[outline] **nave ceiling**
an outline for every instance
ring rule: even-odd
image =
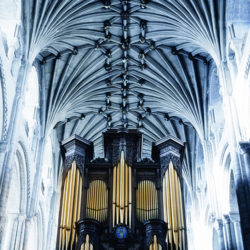
[[[24,25],[25,44],[23,48],[28,61],[35,62],[39,76],[41,121],[45,135],[54,129],[54,145],[73,134],[77,134],[94,142],[96,156],[102,157],[102,133],[109,128],[138,128],[144,135],[144,157],[150,157],[151,142],[170,134],[180,138],[186,143],[184,163],[184,177],[191,186],[195,178],[195,171],[192,167],[197,163],[196,154],[201,143],[208,137],[208,103],[209,81],[215,64],[220,67],[225,58],[225,17],[226,1],[218,1],[202,0],[198,1],[158,0],[149,1],[145,0],[115,1],[116,0],[95,1],[43,0],[39,1],[23,0],[22,20]],[[54,170],[60,173],[60,168]]]

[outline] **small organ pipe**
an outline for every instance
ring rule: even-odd
[[[116,179],[116,175],[117,171],[116,169],[117,167],[115,166],[113,170],[113,228],[115,225],[115,221],[116,205],[116,189],[117,191],[116,186],[116,181],[117,183]]]
[[[107,186],[105,182],[101,180],[93,180],[89,185],[87,192],[86,215],[87,218],[91,218],[100,221],[98,222],[102,222],[107,219],[108,205],[108,193]]]

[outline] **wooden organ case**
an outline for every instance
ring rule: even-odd
[[[187,250],[186,242],[185,219],[182,189],[181,163],[184,147],[183,142],[176,138],[168,136],[153,144],[152,151],[152,159],[142,159],[142,134],[136,130],[119,130],[111,129],[103,134],[104,148],[104,158],[93,159],[93,148],[92,143],[78,136],[74,136],[66,140],[62,144],[65,166],[64,170],[59,221],[57,250],[126,249],[140,249],[159,250],[163,249],[174,250]]]

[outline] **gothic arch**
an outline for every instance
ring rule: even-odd
[[[11,177],[9,185],[9,193],[6,206],[7,210],[6,225],[5,237],[7,240],[4,246],[7,247],[3,249],[19,249],[19,248],[23,241],[24,233],[24,223],[27,212],[28,204],[28,172],[27,174],[28,158],[26,152],[25,147],[23,143],[19,142],[17,146],[12,167]],[[8,242],[8,239],[12,239]]]
[[[45,241],[44,243],[45,235],[45,231],[46,227],[44,221],[44,216],[43,209],[41,204],[39,204],[38,215],[37,213],[36,221],[37,243],[37,248],[38,250],[42,250],[44,249]]]

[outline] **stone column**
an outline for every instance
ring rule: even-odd
[[[226,250],[224,242],[223,227],[223,221],[221,219],[217,219],[215,222],[215,228],[218,236],[218,240],[219,248],[218,250]]]
[[[236,248],[233,248],[233,244],[231,231],[230,224],[231,223],[230,218],[228,215],[224,215],[223,221],[224,219],[224,224],[225,240],[225,245],[227,250],[231,250]]]
[[[27,220],[26,218],[25,227],[25,232],[23,246],[23,250],[29,250],[29,240],[32,227],[32,220],[33,219],[29,218]]]
[[[6,212],[6,208],[9,192],[9,187],[11,179],[12,171],[12,163],[15,158],[14,156],[15,154],[16,145],[19,133],[18,126],[22,112],[21,113],[22,104],[22,100],[23,94],[25,87],[27,73],[30,67],[30,66],[24,57],[23,57],[21,62],[21,66],[18,73],[16,88],[15,93],[15,97],[13,102],[8,130],[8,135],[6,140],[3,145],[1,142],[0,162],[1,160],[0,175],[0,183],[1,187],[0,192],[0,248],[1,250],[3,239],[4,231],[6,226],[5,223]]]
[[[244,250],[242,236],[241,228],[240,223],[240,218],[239,213],[230,213],[230,218],[232,222],[234,230],[236,244],[236,248],[234,249],[240,250]]]
[[[250,198],[249,200],[250,194],[250,184],[249,186],[250,180],[250,143],[248,142],[242,142],[241,141],[240,146],[242,150],[244,159],[244,166],[241,165],[241,178],[239,182],[236,182],[236,190],[239,209],[240,215],[241,226],[242,232],[242,236],[245,249],[248,249],[250,245]]]
[[[244,162],[246,174],[248,185],[249,191],[250,189],[250,142],[240,142],[240,146],[243,154]]]

